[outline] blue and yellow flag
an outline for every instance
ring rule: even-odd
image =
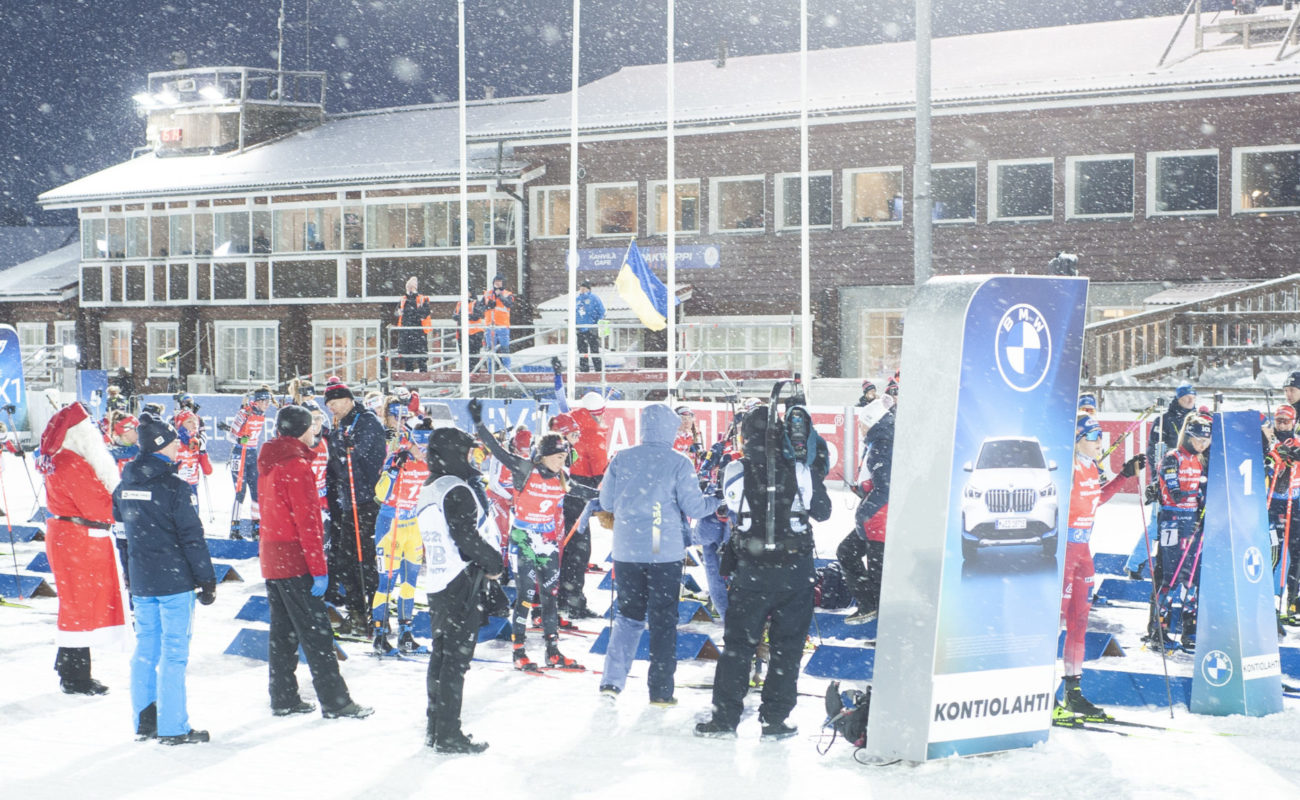
[[[660,331],[667,327],[667,288],[650,269],[634,241],[630,245],[619,273],[614,282],[617,291],[646,327],[653,331]]]

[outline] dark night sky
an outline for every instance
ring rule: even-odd
[[[0,174],[0,224],[73,222],[72,212],[41,212],[34,202],[38,193],[128,158],[133,148],[143,144],[143,120],[135,115],[131,97],[143,88],[148,71],[224,65],[274,67],[280,0],[0,0],[5,23],[0,32],[0,76],[5,94],[0,109],[0,138],[4,167]],[[327,70],[327,110],[334,112],[432,102],[456,98],[456,3],[452,0],[286,0],[285,68]],[[469,97],[482,97],[484,86],[495,86],[499,96],[569,89],[571,0],[466,0]],[[798,46],[798,0],[676,0],[677,60],[712,59],[724,38],[732,55],[795,50]],[[1181,12],[1183,0],[934,0],[935,36]],[[584,0],[582,7],[582,81],[587,82],[629,64],[656,63],[665,60],[666,5],[662,0]],[[912,3],[904,0],[809,0],[811,49],[912,38]]]

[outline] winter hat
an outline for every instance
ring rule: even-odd
[[[445,427],[434,430],[430,435],[427,450],[426,459],[430,470],[435,476],[448,475],[467,477],[474,475],[477,471],[468,463],[469,453],[474,446],[474,439],[468,434],[455,427]]]
[[[1175,395],[1175,399],[1180,399],[1185,396],[1190,395],[1194,396],[1198,394],[1191,383],[1183,383],[1176,388]]]
[[[512,441],[513,446],[517,452],[522,453],[527,452],[531,446],[532,442],[532,435],[531,431],[525,428],[521,428],[515,432]]]
[[[589,280],[585,280],[581,282],[580,287],[583,288],[591,289],[592,285]]]
[[[324,397],[326,403],[338,399],[355,399],[353,393],[346,385],[340,381],[330,383],[325,390]]]
[[[1094,394],[1083,394],[1079,396],[1077,408],[1080,410],[1089,409],[1092,411],[1096,411],[1098,403]]]
[[[505,279],[504,275],[498,274],[493,277],[492,282],[494,286],[498,281],[504,284],[505,283]]]
[[[875,391],[877,388],[873,382],[869,380],[865,380],[862,384],[862,393],[865,394],[870,391]]]
[[[433,429],[433,423],[431,419],[426,418],[417,420],[416,419],[408,420],[408,436],[416,445],[422,448],[427,448]]]
[[[69,405],[55,413],[50,419],[42,433],[39,447],[42,459],[48,460],[61,450],[68,431],[75,425],[90,418],[87,409],[78,401]],[[48,475],[47,466],[52,470],[52,465],[38,462],[38,466],[42,467],[41,472]]]
[[[141,413],[139,420],[138,430],[139,438],[139,446],[142,453],[147,454],[156,453],[178,438],[178,434],[176,430],[171,424],[148,413]]]
[[[253,402],[266,401],[270,401],[272,398],[270,390],[266,387],[260,387],[251,394],[251,399]]]
[[[570,413],[561,413],[552,418],[550,422],[550,426],[551,430],[562,435],[572,433],[578,433],[580,430],[575,420]]]
[[[1102,430],[1099,424],[1091,416],[1083,415],[1078,417],[1076,425],[1076,434],[1075,439],[1076,443],[1082,440],[1095,441],[1099,440],[1102,435]]]
[[[1288,379],[1283,388],[1296,388],[1300,389],[1300,371],[1295,371],[1289,374]]]
[[[114,436],[122,437],[128,429],[138,428],[138,422],[135,416],[129,415],[125,415],[117,420],[114,424],[112,432]]]
[[[275,422],[277,435],[296,438],[300,437],[309,430],[312,424],[312,416],[310,411],[304,407],[293,405],[286,405],[279,410]]]
[[[569,448],[560,435],[553,433],[548,433],[542,437],[534,454],[534,458],[541,458],[561,453],[567,453]]]
[[[744,450],[746,455],[756,459],[762,457],[765,452],[765,439],[769,410],[765,405],[759,405],[746,413],[741,424],[741,434]]]
[[[599,414],[603,413],[606,407],[605,399],[600,393],[593,391],[588,391],[581,399],[581,406],[592,414]]]
[[[885,393],[896,398],[899,390],[899,378],[900,376],[899,371],[896,371],[889,381],[886,388]]]
[[[1196,415],[1194,416],[1189,416],[1184,430],[1186,435],[1193,438],[1209,438],[1211,435],[1211,421],[1203,416]]]
[[[1296,411],[1292,405],[1284,404],[1278,407],[1274,413],[1274,419],[1280,422],[1284,420],[1294,422],[1297,417]]]

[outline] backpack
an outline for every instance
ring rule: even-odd
[[[872,687],[868,685],[864,691],[852,690],[840,691],[840,681],[832,681],[828,687],[825,699],[827,714],[827,718],[823,726],[832,730],[832,744],[836,735],[841,736],[856,748],[862,748],[866,745],[867,728]]]
[[[850,591],[840,563],[832,560],[828,565],[817,570],[817,577],[814,589],[814,605],[819,608],[830,609],[842,609],[851,605],[854,599]]]

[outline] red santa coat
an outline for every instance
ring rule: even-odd
[[[128,638],[119,565],[112,532],[112,491],[118,481],[117,469],[98,432],[80,403],[75,403],[54,414],[41,437],[41,471],[45,473],[45,485],[50,518],[46,525],[46,549],[59,596],[56,642],[59,647],[84,647],[123,644]],[[65,518],[73,518],[103,524],[103,528],[82,524]]]

